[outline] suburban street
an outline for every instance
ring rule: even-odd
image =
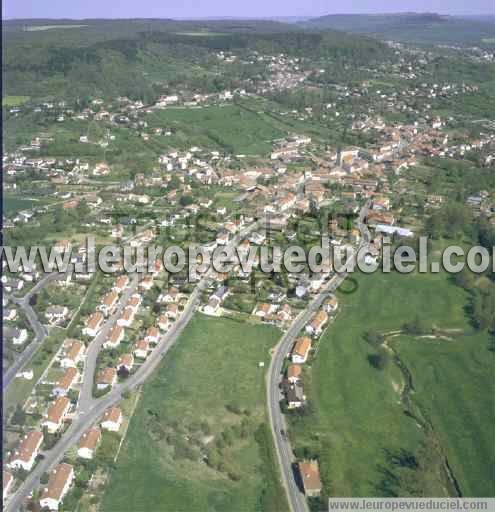
[[[50,282],[60,278],[64,275],[56,272],[46,275],[27,293],[22,297],[17,297],[11,294],[7,295],[10,301],[19,306],[24,313],[34,333],[35,337],[28,345],[7,370],[3,373],[3,388],[4,392],[13,380],[18,372],[22,370],[31,359],[36,351],[40,347],[48,333],[46,328],[39,320],[29,302],[31,298]]]
[[[93,398],[92,393],[97,356],[106,335],[116,321],[127,300],[137,287],[137,275],[131,275],[131,283],[120,300],[116,312],[106,321],[102,330],[90,345],[86,358],[81,392],[78,405],[71,424],[61,438],[53,448],[43,453],[43,457],[30,473],[14,495],[9,500],[5,505],[5,510],[9,512],[18,511],[23,502],[39,484],[41,476],[50,469],[62,459],[67,449],[79,441],[80,437],[103,415],[106,409],[118,403],[122,398],[122,393],[132,390],[145,382],[157,368],[163,358],[175,343],[184,329],[192,318],[200,301],[200,295],[207,287],[212,275],[211,268],[198,282],[191,294],[187,303],[179,318],[163,336],[157,346],[138,370],[125,381],[116,385],[111,392],[100,398]],[[258,226],[257,221],[244,229],[231,240],[227,247],[235,247],[241,239]]]
[[[283,396],[279,388],[282,378],[282,371],[284,363],[298,335],[311,318],[321,306],[329,293],[334,292],[347,277],[347,273],[336,274],[330,279],[321,292],[317,294],[304,311],[298,315],[275,348],[270,365],[266,382],[268,413],[278,461],[281,470],[282,480],[286,493],[291,512],[305,512],[309,510],[305,496],[296,483],[294,468],[295,459],[287,433],[286,421],[280,407],[280,401]],[[368,211],[368,204],[361,210],[358,222],[358,227],[361,233],[361,238],[360,248],[369,245],[369,233],[364,221]],[[357,251],[347,261],[356,257]]]

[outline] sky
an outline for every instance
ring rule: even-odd
[[[235,17],[316,16],[340,13],[373,13],[413,11],[418,12],[435,12],[443,14],[495,14],[495,0],[411,0],[362,0],[342,1],[320,0],[301,1],[293,0],[251,0],[247,1],[231,0],[75,0],[3,0],[2,13],[4,19],[21,18],[70,18],[74,19],[89,18],[178,18]]]

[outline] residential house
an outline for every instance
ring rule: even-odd
[[[70,367],[66,369],[64,374],[57,382],[52,390],[52,394],[56,396],[66,396],[68,392],[73,386],[77,381],[79,374],[78,369],[74,367]]]
[[[95,337],[98,333],[101,328],[104,321],[104,316],[99,310],[90,316],[87,320],[85,326],[82,330],[83,334],[90,337]]]
[[[58,510],[70,488],[75,476],[73,466],[66,463],[60,463],[55,468],[50,475],[47,486],[43,489],[40,501],[40,506],[43,508],[47,508],[50,510]]]
[[[64,306],[49,306],[45,312],[45,316],[50,323],[56,323],[64,321],[67,317],[69,313],[69,309]]]
[[[64,342],[64,350],[65,350],[63,358],[61,360],[60,364],[62,368],[76,367],[79,362],[81,361],[84,354],[84,345],[81,341],[72,339],[66,339]]]
[[[220,299],[218,297],[212,296],[204,307],[203,312],[208,315],[213,315],[217,314],[218,311],[221,303]]]
[[[123,311],[120,318],[117,321],[117,325],[121,327],[131,327],[132,323],[133,323],[136,311],[133,307],[126,306]]]
[[[103,416],[101,423],[101,427],[105,430],[114,432],[118,432],[122,424],[123,420],[121,409],[117,407],[112,407],[106,410]]]
[[[308,358],[309,353],[311,349],[311,339],[307,336],[302,336],[297,339],[292,352],[291,359],[293,363],[302,364],[306,362]]]
[[[89,460],[94,458],[95,452],[98,445],[101,439],[101,431],[98,427],[93,427],[86,431],[83,435],[80,440],[77,453],[78,457]]]
[[[65,239],[59,241],[53,246],[53,250],[56,252],[60,253],[64,253],[71,248],[71,244],[70,240]]]
[[[127,275],[123,275],[118,277],[113,287],[113,290],[120,294],[121,293],[125,290],[129,283],[129,278]]]
[[[152,288],[153,284],[153,277],[149,275],[147,275],[143,277],[139,284],[140,289],[145,290],[143,291],[148,291]]]
[[[327,276],[323,273],[316,273],[318,274],[313,274],[310,279],[310,290],[311,292],[316,293],[323,285]]]
[[[170,320],[169,318],[166,314],[162,314],[159,318],[157,324],[159,328],[163,331],[167,331],[170,325]]]
[[[118,224],[112,228],[111,235],[112,238],[122,238],[124,234],[124,228],[122,224]]]
[[[149,343],[156,344],[159,342],[160,338],[160,333],[157,327],[153,326],[149,327],[147,331],[144,339]]]
[[[140,306],[142,301],[142,296],[138,293],[134,293],[127,302],[126,307],[134,309],[135,312],[137,312]]]
[[[59,396],[48,408],[47,412],[46,417],[42,425],[47,428],[48,432],[52,434],[60,430],[66,417],[71,405],[70,401],[67,397],[63,396]]]
[[[317,497],[321,494],[322,486],[320,476],[318,461],[316,460],[308,460],[299,462],[298,467],[301,477],[305,494],[309,497]]]
[[[135,344],[133,352],[134,356],[141,359],[145,359],[147,358],[150,347],[148,342],[144,340],[140,340]]]
[[[97,390],[104,390],[115,385],[117,381],[117,372],[115,368],[108,367],[98,372],[96,378]]]
[[[179,290],[175,287],[171,287],[165,292],[159,295],[158,302],[163,303],[174,303],[178,301],[179,295]]]
[[[16,327],[7,327],[3,326],[3,336],[4,340],[9,341],[14,345],[17,346],[24,344],[28,339],[28,333],[27,329],[20,329]]]
[[[277,317],[278,321],[283,322],[289,321],[292,317],[292,311],[289,305],[287,304],[283,304],[277,313]]]
[[[289,364],[287,370],[287,379],[290,384],[295,384],[300,381],[301,377],[302,369],[300,365],[296,364]]]
[[[129,372],[131,371],[134,364],[134,358],[132,354],[124,354],[119,357],[119,359],[117,365],[117,371],[124,369],[128,371]]]
[[[43,433],[39,431],[31,431],[23,437],[17,449],[12,454],[9,461],[8,466],[13,469],[22,469],[29,472],[33,467],[37,456],[38,456],[43,440]]]
[[[178,314],[178,305],[174,303],[170,304],[168,304],[166,308],[166,316],[171,319],[174,320],[177,318]]]
[[[216,242],[219,246],[222,245],[227,245],[229,241],[229,236],[230,236],[228,232],[222,232],[218,234],[216,238]]]
[[[381,211],[390,209],[390,199],[386,197],[380,196],[376,196],[373,200],[372,209],[375,210]]]
[[[302,383],[299,382],[291,386],[287,390],[286,394],[287,404],[289,409],[294,409],[299,408],[304,406],[306,398],[304,394]]]
[[[323,309],[328,313],[331,314],[336,312],[338,308],[338,300],[336,296],[333,295],[324,301]]]
[[[106,316],[112,313],[116,306],[118,301],[118,293],[115,291],[111,291],[105,295],[101,304],[97,308]]]
[[[328,314],[323,310],[319,310],[308,325],[306,325],[306,332],[313,336],[319,336],[323,330],[323,329],[328,321]]]
[[[22,279],[10,278],[10,279],[3,276],[2,279],[3,287],[5,291],[11,293],[9,292],[17,291],[21,290],[24,286],[24,281],[20,280]]]
[[[263,303],[256,306],[254,312],[253,310],[253,315],[263,319],[267,316],[273,313],[277,310],[277,306],[275,305],[270,304],[266,303]]]
[[[111,349],[115,348],[120,345],[121,342],[124,338],[125,333],[124,328],[119,325],[114,325],[108,334],[107,338],[102,346],[106,349]]]
[[[14,321],[17,317],[17,310],[13,308],[7,308],[3,310],[3,321]]]

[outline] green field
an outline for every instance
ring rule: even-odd
[[[102,502],[101,510],[108,512],[171,510],[180,512],[287,510],[283,491],[278,483],[278,472],[271,454],[271,436],[266,424],[265,407],[264,376],[269,358],[269,350],[276,342],[280,334],[277,329],[263,326],[250,326],[229,320],[195,316],[156,374],[144,387],[141,400],[131,421],[126,439]],[[208,464],[201,460],[201,454],[208,454]],[[265,362],[265,368],[257,367],[260,360]]]
[[[8,95],[4,97],[3,96],[2,103],[4,107],[19,106],[28,101],[31,98],[28,96],[22,96]]]
[[[264,117],[255,113],[241,108],[235,105],[198,108],[168,108],[161,111],[157,111],[156,115],[162,126],[164,122],[169,126],[177,130],[177,137],[184,139],[188,142],[189,146],[196,144],[228,150],[236,154],[242,154],[266,156],[271,150],[273,140],[287,135],[288,133],[277,128]],[[150,125],[154,124],[150,120]]]
[[[3,201],[3,212],[8,215],[15,214],[20,211],[32,208],[35,203],[33,200],[13,195],[4,194]]]
[[[408,275],[375,273],[367,276],[356,276],[357,290],[353,293],[340,293],[340,312],[337,320],[324,334],[312,368],[306,370],[307,393],[310,399],[308,414],[292,420],[291,434],[297,451],[307,450],[320,458],[322,476],[327,493],[334,496],[417,495],[438,496],[452,494],[452,483],[447,479],[444,465],[445,457],[464,496],[494,496],[495,424],[494,384],[495,356],[488,349],[488,334],[469,335],[470,329],[465,316],[466,295],[442,274],[414,274]],[[400,399],[407,379],[392,357],[382,370],[374,369],[367,360],[376,350],[362,338],[366,331],[373,329],[383,332],[400,329],[404,323],[413,321],[419,316],[427,323],[442,329],[460,329],[451,340],[436,340],[405,336],[391,339],[390,343],[409,372],[414,388],[407,403]],[[404,454],[413,454],[419,465],[417,469],[407,468],[408,458]],[[423,419],[431,428],[422,428],[406,410]]]

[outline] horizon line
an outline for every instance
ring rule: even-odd
[[[305,18],[309,19],[318,18],[329,16],[370,16],[393,15],[402,15],[406,14],[417,15],[433,15],[457,17],[474,16],[488,16],[495,17],[495,11],[491,12],[452,13],[431,11],[417,11],[405,10],[403,11],[361,12],[314,14],[301,15],[297,14],[278,14],[259,16],[252,16],[218,15],[195,17],[185,17],[181,16],[169,17],[165,16],[161,17],[134,16],[114,17],[100,17],[96,16],[84,17],[68,17],[64,16],[60,17],[3,17],[2,22],[7,21],[22,21],[27,20],[31,21],[40,20],[47,20],[60,21],[67,20],[71,21],[94,20],[150,20],[193,21],[238,20],[273,20],[285,18],[296,18],[300,19]]]

